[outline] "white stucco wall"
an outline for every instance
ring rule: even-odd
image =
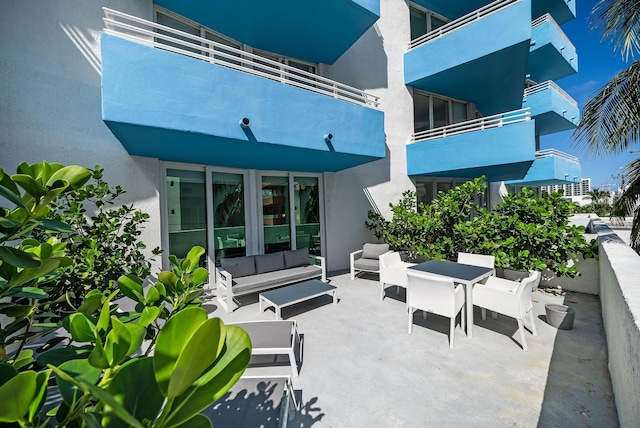
[[[385,113],[385,133],[388,156],[382,160],[336,173],[325,174],[326,201],[327,261],[330,271],[347,269],[349,264],[348,253],[361,248],[364,242],[375,242],[375,237],[365,227],[368,210],[379,210],[385,217],[390,218],[389,202],[398,203],[404,190],[415,190],[415,186],[406,174],[406,145],[413,131],[413,103],[410,91],[404,83],[403,55],[410,40],[408,4],[403,0],[381,1],[381,18],[352,47],[327,69],[327,77],[343,82],[379,96],[381,101],[380,109]]]
[[[98,164],[105,168],[105,180],[113,186],[122,185],[127,192],[121,200],[122,204],[135,203],[135,207],[152,215],[141,238],[149,249],[160,245],[160,226],[158,188],[160,182],[158,160],[130,156],[102,121],[99,34],[103,28],[101,7],[105,6],[150,19],[152,11],[152,0],[120,0],[98,1],[59,0],[55,1],[22,0],[3,2],[0,22],[0,131],[0,167],[12,174],[20,162],[34,163],[43,161],[76,164],[91,168]]]
[[[603,322],[605,330],[608,350],[609,367],[620,425],[624,427],[636,427],[640,418],[640,344],[640,269],[640,256],[636,253],[600,220],[594,221],[594,227],[599,236],[600,294]]]

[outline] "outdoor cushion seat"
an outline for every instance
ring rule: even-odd
[[[220,259],[220,268],[216,268],[216,277],[217,299],[221,306],[228,312],[233,311],[236,305],[233,297],[247,294],[256,293],[296,282],[318,278],[326,283],[326,270],[324,257],[310,255],[307,247],[295,250],[283,251],[269,254]],[[310,263],[313,259],[315,264]]]
[[[282,285],[282,281],[290,283],[305,280],[311,275],[318,275],[318,270],[314,265],[309,265],[278,271],[270,272],[243,277],[233,279],[233,289],[236,294],[248,294],[254,291],[261,291],[270,286],[276,287]]]
[[[389,252],[389,244],[379,244],[365,243],[362,249],[354,252],[350,253],[350,265],[351,279],[354,280],[357,273],[360,272],[368,272],[379,273],[380,267],[379,260],[379,256],[388,252]]]

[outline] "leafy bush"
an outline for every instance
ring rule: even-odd
[[[59,313],[71,311],[83,302],[86,294],[91,290],[116,290],[119,276],[130,273],[142,278],[149,276],[152,258],[148,259],[143,252],[146,248],[145,244],[139,240],[144,224],[149,220],[149,215],[133,208],[133,205],[124,205],[117,208],[111,208],[115,201],[126,192],[121,186],[110,187],[103,179],[103,170],[98,164],[92,172],[90,180],[82,186],[59,195],[51,203],[51,209],[46,217],[71,226],[71,231],[63,232],[40,231],[34,234],[35,238],[42,241],[54,237],[66,244],[67,254],[73,261],[46,288],[49,297],[43,306],[45,310]],[[156,247],[151,252],[153,256],[159,255],[162,251]]]
[[[17,174],[9,176],[0,168],[0,194],[16,206],[12,209],[0,207],[0,353],[0,422],[23,426],[50,426],[50,418],[55,418],[59,426],[157,427],[180,426],[211,426],[211,422],[199,412],[226,393],[246,369],[251,353],[250,338],[241,328],[224,325],[219,318],[209,319],[199,300],[208,273],[197,265],[205,250],[195,246],[182,261],[171,256],[172,270],[158,274],[158,282],[143,291],[143,279],[131,273],[119,277],[116,291],[94,289],[87,292],[82,304],[59,324],[38,322],[60,315],[37,311],[41,301],[49,297],[44,288],[61,276],[61,269],[74,263],[66,254],[67,244],[51,237],[42,243],[32,237],[37,229],[51,233],[72,232],[68,225],[47,217],[56,206],[51,203],[57,196],[79,190],[92,174],[84,167],[44,163],[31,165],[20,164]],[[38,355],[23,346],[35,335],[34,326],[47,331],[63,326],[69,337],[54,337],[38,350]],[[42,415],[49,387],[56,385],[62,399],[59,406]],[[120,294],[137,302],[134,312],[121,312],[113,302]],[[7,346],[19,344],[17,353],[7,352]]]
[[[568,219],[574,211],[574,203],[563,198],[560,192],[549,195],[537,196],[531,189],[524,189],[519,193],[505,196],[504,200],[490,211],[473,203],[485,191],[484,176],[442,193],[428,205],[418,204],[417,208],[415,192],[405,192],[401,201],[396,205],[390,204],[394,217],[389,221],[370,211],[367,227],[397,251],[407,251],[411,259],[422,256],[428,259],[446,259],[455,260],[458,252],[494,255],[497,267],[519,270],[550,269],[558,276],[565,275],[573,277],[579,274],[574,266],[569,266],[568,261],[579,256],[587,258],[594,256],[597,250],[595,239],[588,243],[583,237],[584,227],[569,225]]]

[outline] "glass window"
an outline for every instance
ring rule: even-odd
[[[158,11],[157,14],[157,23],[195,36],[199,36],[200,32],[199,28],[190,25],[182,21],[166,15]],[[201,53],[201,50],[194,47],[185,47],[184,45],[175,43],[161,38],[157,38],[156,42],[180,49],[196,53]],[[156,32],[160,34],[184,41],[192,45],[198,45],[200,44],[192,39],[162,30],[158,29]]]
[[[446,193],[448,190],[452,189],[453,185],[451,182],[437,182],[436,185],[437,193],[444,192]]]
[[[205,177],[204,172],[196,171],[188,171],[168,169],[166,178],[167,192],[168,223],[169,239],[169,253],[183,259],[192,247],[198,245],[207,249],[206,218],[207,214],[206,210]],[[202,259],[206,262],[207,258]]]
[[[294,177],[294,202],[295,212],[296,248],[308,248],[310,254],[321,255],[320,221],[319,186],[317,177]]]
[[[411,40],[414,40],[427,33],[427,25],[426,12],[420,10],[410,6],[410,22]]]
[[[452,123],[462,122],[467,120],[467,105],[463,103],[452,101],[452,112],[453,116],[452,119]]]
[[[288,177],[276,177],[264,176],[262,179],[262,199],[263,221],[264,247],[264,253],[267,254],[283,250],[291,250],[289,203],[289,192]]]
[[[242,174],[212,172],[212,179],[215,253],[216,264],[220,258],[246,256],[246,238],[244,192],[244,178]]]
[[[430,20],[431,24],[431,28],[430,31],[433,31],[440,27],[441,27],[447,23],[448,22],[444,20],[437,17],[432,14],[431,13]]]
[[[424,94],[419,93],[414,91],[414,132],[418,132],[426,130],[431,129],[430,123],[429,106],[429,96]]]
[[[221,47],[213,45],[210,45],[209,48],[226,54],[225,56],[219,55],[213,55],[215,59],[221,61],[226,62],[237,65],[241,65],[241,61],[235,61],[227,55],[240,58],[240,54],[231,50],[225,49]],[[241,49],[242,47],[239,43],[235,43],[225,38],[213,33],[209,31],[205,31],[205,38],[224,45],[232,47],[237,49]]]
[[[449,121],[449,116],[448,101],[440,98],[432,97],[433,107],[433,128],[437,128],[445,126],[451,123]]]

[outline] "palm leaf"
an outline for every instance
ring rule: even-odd
[[[634,56],[640,52],[640,1],[636,0],[601,0],[594,7],[592,11],[593,18],[590,24],[592,31],[603,27],[602,41],[609,39],[613,44],[615,51],[620,52],[625,61]]]

